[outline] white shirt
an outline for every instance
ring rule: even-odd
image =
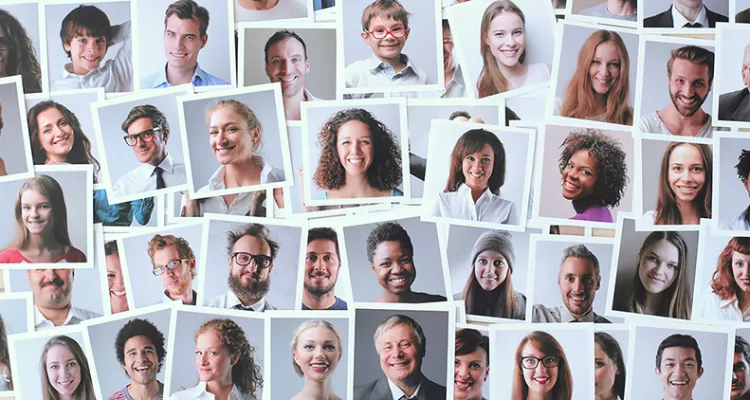
[[[71,63],[66,64],[61,77],[52,82],[50,90],[52,91],[103,87],[106,93],[117,92],[133,92],[133,84],[132,48],[131,37],[131,23],[128,21],[118,26],[117,33],[113,40],[116,44],[122,42],[122,45],[115,57],[102,63],[98,68],[90,71],[85,75],[77,75],[69,72],[68,68],[72,68]]]
[[[214,394],[207,392],[205,382],[199,382],[197,386],[175,393],[170,396],[170,400],[214,400],[215,398]],[[232,390],[228,397],[228,400],[258,400],[254,397],[249,395],[242,394],[237,386],[234,384]]]
[[[101,317],[102,315],[91,311],[71,306],[63,326],[76,325],[85,320]],[[34,306],[34,316],[35,330],[37,331],[55,328],[55,325],[42,314],[36,306]]]
[[[750,322],[750,311],[743,313],[739,307],[739,301],[736,296],[723,300],[716,294],[711,292],[709,293],[704,293],[702,301],[698,303],[698,307],[696,310],[697,317],[712,320],[723,320],[745,322]]]
[[[393,93],[390,94],[391,97],[424,98],[466,98],[466,88],[464,79],[459,65],[457,65],[455,69],[452,77],[446,85],[444,90],[432,91],[405,92]]]
[[[655,223],[655,218],[656,214],[655,210],[650,210],[645,212],[641,220],[642,223],[646,225],[654,225]]]
[[[690,21],[685,18],[677,9],[673,4],[671,10],[673,21],[673,28],[682,28],[685,24],[690,23],[700,23],[702,28],[708,28],[709,26],[706,9],[705,5],[702,5],[702,8],[698,16],[695,21]]]
[[[276,6],[268,10],[262,10],[258,11],[245,9],[238,4],[237,0],[234,1],[235,23],[243,22],[266,21],[286,19],[297,18],[303,18],[308,16],[308,11],[306,5],[306,0],[302,1],[296,0],[279,0]]]
[[[251,209],[253,201],[253,195],[257,192],[252,191],[250,192],[244,192],[237,195],[228,207],[222,196],[218,196],[200,199],[198,209],[198,216],[202,216],[206,213],[246,216]],[[186,198],[183,194],[181,202],[181,208],[186,206]]]
[[[205,306],[209,307],[231,309],[238,305],[244,305],[230,289],[225,294],[211,299],[206,302]],[[266,301],[265,296],[261,300],[249,306],[254,312],[263,312],[266,310],[276,310],[276,308]]]
[[[720,224],[720,229],[729,230],[735,230],[750,231],[750,223],[748,223],[748,212],[750,211],[750,207],[745,209],[737,216],[728,220],[724,221]]]
[[[432,215],[447,218],[515,225],[519,224],[520,217],[515,204],[511,201],[504,199],[499,196],[494,194],[487,188],[479,198],[475,204],[473,200],[470,188],[463,183],[456,192],[440,193],[433,209]]]
[[[270,164],[263,162],[262,158],[256,156],[258,164],[263,166],[260,175],[260,184],[272,183],[284,181],[284,171],[282,170],[271,167]],[[202,192],[222,190],[226,189],[224,181],[226,171],[226,167],[222,164],[209,179],[208,184],[198,189],[198,192]]]
[[[155,166],[143,163],[138,167],[119,178],[113,187],[113,197],[126,195],[143,193],[156,190],[157,182],[155,171]],[[162,175],[166,188],[186,184],[186,171],[184,163],[173,160],[168,153],[159,165],[163,170]]]
[[[655,111],[650,114],[642,118],[639,125],[640,132],[666,135],[674,135],[666,126]],[[709,117],[704,125],[696,136],[697,137],[712,138],[712,118],[709,114]]]
[[[535,63],[527,66],[527,73],[524,81],[520,87],[547,82],[550,80],[550,70],[546,63]]]
[[[401,400],[403,397],[407,399],[415,399],[424,400],[418,396],[421,388],[422,380],[419,384],[413,394],[409,397],[389,379],[387,379],[391,394],[393,400]],[[429,399],[423,399],[426,400],[431,400]]]
[[[415,66],[410,58],[406,54],[401,54],[406,60],[406,65],[400,72],[396,73],[392,66],[382,61],[374,55],[364,60],[357,61],[347,66],[344,73],[347,88],[373,88],[375,91],[378,87],[385,86],[390,87],[394,86],[413,85],[425,85],[430,83],[425,73]]]

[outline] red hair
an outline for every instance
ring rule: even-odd
[[[712,276],[710,284],[713,293],[717,294],[722,300],[726,300],[736,295],[740,290],[734,278],[732,267],[732,258],[734,251],[746,255],[750,255],[750,237],[733,237],[727,244],[719,256],[716,269]]]

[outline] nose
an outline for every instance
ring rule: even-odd
[[[577,292],[581,292],[585,287],[585,286],[582,280],[579,279],[575,279],[572,285],[572,287],[573,291]]]
[[[354,143],[352,147],[352,153],[356,155],[358,155],[362,154],[362,152],[361,145],[358,143]]]
[[[610,75],[610,73],[609,69],[606,64],[602,63],[599,66],[599,72],[601,75],[608,76]]]
[[[464,364],[463,364],[456,368],[456,372],[459,377],[465,377],[469,376],[469,374],[468,365]]]
[[[224,130],[223,129],[219,129],[217,134],[216,135],[216,142],[220,144],[224,142],[226,138],[226,135]]]
[[[541,361],[540,360],[536,368],[535,369],[536,372],[541,373],[546,373],[547,371],[547,369]]]
[[[287,74],[291,72],[292,72],[292,63],[287,61],[288,60],[284,60],[281,67],[283,72],[284,71]]]
[[[177,36],[176,41],[175,39],[176,48],[178,49],[182,49],[185,47],[184,42],[184,38],[181,36]]]
[[[394,260],[391,266],[391,272],[394,273],[398,273],[403,271],[404,269],[400,262],[398,260]]]

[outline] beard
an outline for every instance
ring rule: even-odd
[[[251,282],[245,287],[242,284],[238,278],[231,274],[228,276],[228,286],[238,298],[243,298],[258,299],[264,297],[268,292],[270,288],[270,276],[263,281],[260,275],[253,273]]]
[[[304,288],[308,293],[314,297],[320,297],[330,292],[334,288],[336,281],[331,281],[328,285],[316,286],[311,284],[309,280],[305,280],[304,284]]]
[[[677,98],[678,95],[670,92],[670,98],[674,106],[678,113],[684,117],[690,117],[694,115],[698,111],[706,100],[708,96],[708,94],[704,97],[700,97],[697,93],[692,96],[697,98],[692,107],[689,108],[683,107],[682,108],[678,105]]]

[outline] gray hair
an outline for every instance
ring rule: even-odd
[[[599,262],[597,258],[585,245],[581,244],[570,246],[563,250],[563,256],[560,262],[561,267],[566,259],[570,257],[586,259],[593,263],[595,271],[597,278],[601,278],[600,273],[600,267]]]
[[[397,325],[402,325],[406,327],[410,330],[412,336],[416,341],[420,356],[424,357],[426,348],[426,339],[421,326],[413,319],[407,316],[397,314],[390,317],[380,323],[375,332],[373,338],[377,353],[380,354],[380,347],[378,346],[378,342],[383,333]]]

